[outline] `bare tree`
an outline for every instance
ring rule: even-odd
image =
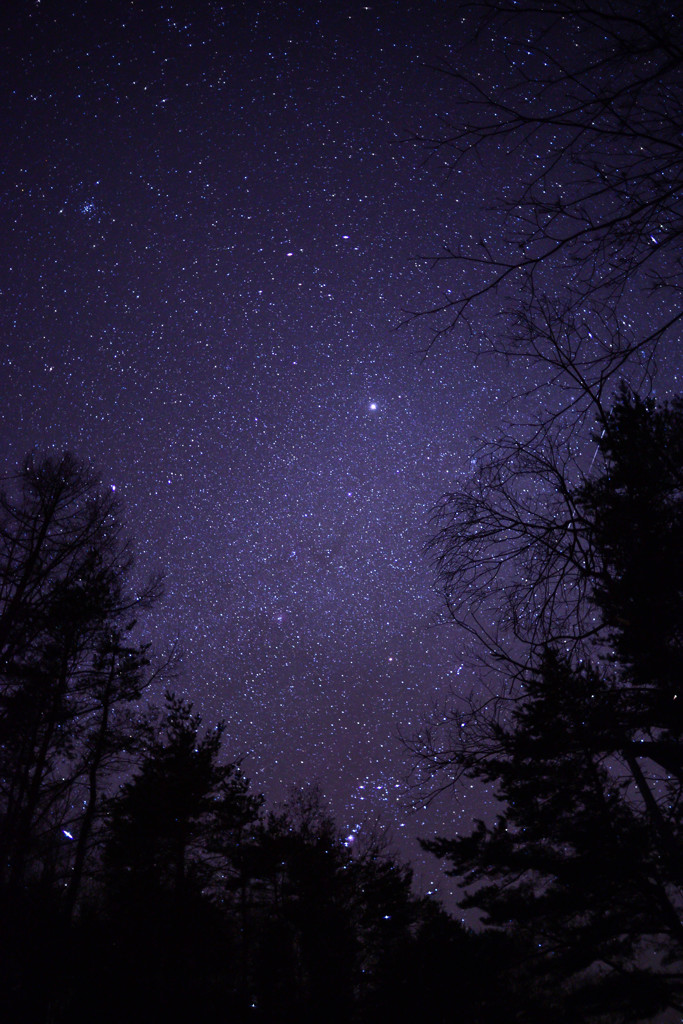
[[[575,488],[582,478],[572,451],[571,439],[555,428],[538,430],[533,444],[508,433],[480,452],[479,468],[461,489],[445,494],[434,513],[435,533],[429,545],[448,613],[472,637],[489,663],[504,662],[507,672],[522,664],[548,641],[574,645],[593,636],[596,628],[585,600],[594,568],[594,556],[587,541],[585,516],[576,501]]]
[[[457,5],[462,28],[450,57],[437,68],[452,84],[452,114],[414,137],[434,161],[443,163],[456,187],[484,174],[499,186],[490,202],[479,204],[481,232],[474,236],[464,221],[457,241],[428,259],[445,285],[441,301],[410,316],[431,322],[434,340],[447,336],[518,365],[522,403],[515,423],[478,449],[474,475],[444,496],[435,510],[430,551],[447,611],[459,628],[461,651],[480,667],[469,710],[460,708],[453,717],[473,723],[483,700],[503,703],[544,644],[553,643],[581,658],[606,636],[589,596],[598,570],[588,522],[574,497],[588,481],[619,383],[624,379],[646,393],[668,345],[676,340],[683,311],[679,297],[683,279],[683,35],[673,2],[657,0],[645,11],[635,0],[485,0]],[[482,673],[482,666],[503,672],[505,686]]]
[[[458,181],[504,161],[505,175],[488,211],[482,209],[482,233],[475,238],[462,231],[458,241],[428,259],[442,267],[446,290],[429,311],[435,338],[448,334],[475,336],[483,347],[526,362],[540,384],[559,383],[565,407],[599,402],[612,381],[628,374],[636,388],[653,372],[661,345],[676,338],[683,313],[679,299],[683,278],[683,35],[676,5],[670,0],[656,0],[645,8],[634,0],[538,0],[533,3],[487,0],[460,5],[463,41],[438,69],[452,80],[454,114],[441,120],[438,129],[415,137]],[[502,312],[494,330],[490,326],[491,305]]]

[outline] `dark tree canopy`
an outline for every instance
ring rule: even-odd
[[[589,1019],[642,1020],[683,1003],[683,875],[680,868],[683,839],[683,721],[679,709],[683,636],[683,488],[683,403],[677,400],[660,408],[624,390],[602,426],[599,467],[593,477],[574,488],[571,497],[580,514],[581,545],[590,555],[585,601],[595,623],[593,638],[578,651],[556,640],[535,648],[530,663],[518,676],[513,700],[481,709],[464,731],[453,729],[446,747],[422,746],[422,757],[437,756],[440,769],[494,785],[502,813],[493,826],[480,822],[471,834],[425,844],[446,859],[467,890],[462,906],[481,909],[486,924],[516,934],[523,954],[518,970],[531,972],[540,1013],[561,1020]],[[530,1020],[528,1004],[516,1019]]]
[[[158,579],[134,593],[129,584],[133,558],[122,528],[118,503],[86,466],[68,454],[60,458],[28,459],[18,479],[0,497],[0,880],[13,889],[35,878],[68,878],[69,902],[73,905],[81,885],[84,860],[106,779],[124,764],[137,700],[151,679],[147,650],[132,638],[137,615],[160,592]]]
[[[201,718],[193,713],[191,704],[171,694],[167,694],[165,716],[157,725],[139,770],[107,805],[105,867],[116,888],[123,882],[129,898],[144,899],[164,893],[180,904],[188,896],[224,894],[235,871],[229,855],[243,830],[257,820],[263,799],[249,794],[249,784],[236,762],[223,763],[220,758],[224,727],[222,723],[200,737]]]
[[[576,648],[593,645],[629,615],[623,601],[639,602],[639,595],[650,595],[640,625],[633,623],[631,631],[640,629],[642,641],[648,632],[676,634],[681,615],[677,588],[680,555],[670,549],[680,527],[676,499],[680,470],[680,436],[683,414],[679,398],[653,416],[653,404],[622,388],[612,409],[599,410],[590,464],[581,466],[574,456],[571,441],[553,429],[538,433],[532,444],[508,435],[483,452],[476,474],[459,489],[444,495],[433,516],[435,532],[429,546],[438,585],[451,617],[475,642],[477,656],[510,674],[523,670],[529,656],[551,641]],[[596,480],[592,471],[599,456],[606,471]],[[600,612],[594,598],[601,591]]]
[[[0,1012],[3,1021],[85,1024],[95,1017],[105,1024],[181,1019],[289,1024],[318,1020],[370,1022],[394,1012],[396,991],[437,1020],[449,1020],[450,1006],[443,984],[427,994],[410,965],[422,963],[440,936],[445,940],[443,964],[466,985],[473,1019],[485,1021],[475,967],[481,950],[481,973],[491,973],[492,950],[429,901],[411,893],[411,870],[397,861],[377,833],[350,847],[315,785],[303,786],[281,808],[265,813],[235,757],[225,754],[225,724],[205,728],[189,702],[168,692],[161,709],[150,694],[152,650],[136,641],[136,619],[159,593],[159,582],[139,585],[117,501],[85,464],[68,456],[30,459],[0,497]]]
[[[428,843],[465,887],[463,906],[481,911],[488,929],[513,936],[519,952],[508,975],[511,997],[507,1020],[647,1020],[683,1004],[683,879],[680,872],[683,741],[679,699],[683,649],[682,403],[658,404],[644,397],[680,335],[683,201],[683,39],[676,5],[545,0],[532,4],[487,0],[461,7],[463,38],[441,70],[451,79],[455,114],[422,141],[455,180],[478,160],[495,188],[478,237],[463,234],[433,261],[446,290],[431,314],[435,336],[468,337],[475,349],[514,360],[523,368],[525,415],[478,450],[476,472],[437,507],[430,549],[448,612],[457,625],[462,656],[479,667],[470,698],[457,693],[443,720],[410,741],[423,791],[435,792],[464,779],[493,787],[502,809],[497,823],[479,822],[471,833]]]

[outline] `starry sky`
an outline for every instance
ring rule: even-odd
[[[459,34],[450,3],[215,2],[193,4],[43,1],[9,4],[2,21],[2,247],[0,254],[2,392],[0,446],[4,472],[12,472],[29,450],[70,449],[96,464],[124,503],[141,570],[166,570],[166,595],[144,626],[161,651],[179,637],[184,654],[178,689],[193,700],[208,722],[226,718],[228,752],[245,755],[245,771],[270,800],[281,799],[290,783],[318,779],[345,830],[379,814],[391,824],[401,855],[414,858],[418,886],[448,892],[437,861],[418,853],[414,836],[457,827],[487,807],[481,794],[448,798],[427,811],[406,808],[405,755],[396,730],[412,730],[459,685],[463,653],[444,624],[423,547],[430,534],[429,513],[440,495],[471,470],[478,439],[493,430],[519,383],[447,341],[422,358],[431,333],[421,321],[401,327],[408,310],[424,308],[439,298],[439,274],[416,257],[434,252],[482,214],[481,197],[496,190],[502,169],[494,164],[456,179],[407,140],[447,110],[449,83],[427,67],[447,55]]]

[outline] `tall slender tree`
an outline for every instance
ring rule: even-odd
[[[11,490],[0,495],[0,803],[0,884],[15,892],[34,878],[67,880],[70,906],[74,905],[82,881],[85,856],[110,761],[123,750],[126,719],[151,677],[147,648],[132,639],[136,615],[160,593],[158,578],[134,591],[131,583],[132,553],[122,527],[120,507],[113,493],[102,488],[95,474],[69,454],[59,458],[29,458]]]
[[[119,502],[87,466],[68,454],[60,457],[30,457],[0,495],[0,999],[6,1019],[40,1019],[53,1015],[68,951],[69,924],[96,863],[95,834],[104,799],[127,769],[137,740],[137,706],[142,693],[154,677],[147,646],[135,639],[135,619],[160,591],[159,579],[135,585],[131,547],[124,533]]]

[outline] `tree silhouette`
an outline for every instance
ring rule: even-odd
[[[227,969],[238,953],[230,909],[237,876],[240,844],[244,831],[257,820],[263,798],[249,794],[249,784],[236,763],[221,761],[222,723],[200,736],[201,721],[188,702],[167,693],[165,713],[156,727],[139,772],[109,801],[104,853],[105,911],[111,932],[120,938],[115,967],[119,980],[111,1018],[147,1019],[150,1013],[174,1013],[201,1009],[203,1019],[211,1020],[236,1004],[238,980],[234,970]]]
[[[84,852],[91,829],[103,773],[116,727],[149,681],[147,650],[128,639],[137,610],[154,599],[159,587],[155,580],[138,595],[127,594],[124,586],[132,565],[130,547],[122,537],[116,500],[99,490],[97,479],[71,456],[27,462],[20,480],[22,491],[18,501],[2,494],[0,589],[0,726],[3,766],[1,835],[3,880],[16,888],[33,871],[45,876],[56,871],[65,847],[64,839],[75,840],[75,869],[68,881],[72,903],[80,884]],[[68,871],[70,858],[58,868]]]
[[[516,961],[513,943],[504,936],[477,932],[466,928],[431,900],[425,900],[414,907],[411,927],[386,949],[375,970],[363,1002],[362,1020],[367,1021],[425,1018],[438,1024],[448,1024],[454,1020],[479,1024],[493,1024],[509,1018],[510,1007],[516,996],[511,968]]]
[[[223,723],[206,730],[188,702],[169,693],[163,710],[147,703],[146,689],[155,677],[148,647],[135,642],[136,616],[159,592],[158,580],[138,587],[116,500],[83,464],[68,456],[30,460],[0,499],[0,911],[0,1014],[3,1020],[82,1024],[96,1017],[105,1024],[196,1016],[207,1022],[369,1021],[400,1012],[399,991],[406,1006],[419,1007],[423,969],[431,963],[433,995],[421,1000],[435,1020],[448,1018],[447,991],[436,983],[435,950],[443,937],[442,963],[467,989],[472,1019],[496,1019],[475,995],[477,957],[490,969],[491,949],[411,892],[411,871],[392,856],[380,831],[367,830],[367,839],[349,845],[315,785],[294,793],[281,809],[262,815],[262,798],[251,794],[238,762],[222,757]]]
[[[418,904],[410,892],[411,872],[372,842],[360,855],[355,855],[334,821],[318,787],[313,785],[292,792],[281,810],[269,814],[256,834],[252,858],[254,949],[254,1001],[265,1021],[344,1021],[371,1005],[367,996],[391,952],[407,936],[418,915]]]
[[[494,826],[479,822],[472,834],[425,844],[445,858],[469,890],[462,905],[481,909],[488,925],[515,932],[520,942],[519,970],[533,981],[539,1019],[589,1019],[610,1012],[615,1020],[648,1020],[664,1007],[680,1008],[683,1001],[683,907],[681,782],[682,732],[678,707],[683,630],[680,572],[683,555],[683,404],[678,400],[659,409],[624,390],[603,425],[600,472],[574,490],[571,497],[580,513],[582,547],[590,553],[586,598],[595,619],[595,633],[589,659],[550,643],[526,671],[507,710],[479,711],[479,730],[457,739],[449,754],[454,772],[495,785],[503,810]],[[532,1020],[533,1000],[519,1010],[519,1019]]]
[[[590,590],[596,570],[577,493],[590,474],[597,453],[589,431],[596,420],[602,433],[622,379],[644,393],[650,388],[659,360],[677,340],[682,263],[683,167],[680,148],[683,40],[674,6],[666,0],[644,11],[634,0],[615,5],[607,0],[541,0],[535,3],[482,0],[458,8],[461,30],[441,70],[452,88],[453,114],[416,139],[456,182],[465,181],[477,162],[491,179],[478,233],[461,222],[458,242],[432,257],[446,291],[430,312],[436,337],[449,334],[482,352],[516,362],[521,391],[511,424],[476,450],[476,472],[445,494],[435,510],[434,537],[430,548],[448,613],[456,624],[465,659],[476,662],[494,700],[507,698],[504,680],[517,679],[550,640],[578,652],[596,638]]]
[[[677,300],[682,275],[683,153],[680,142],[683,89],[683,38],[675,4],[662,0],[645,9],[634,0],[540,0],[534,3],[483,0],[460,9],[461,29],[453,57],[439,67],[452,82],[454,113],[441,119],[437,132],[420,134],[419,143],[447,166],[454,180],[476,161],[487,167],[505,161],[506,177],[488,227],[475,236],[461,231],[459,242],[430,258],[442,268],[450,286],[431,312],[436,337],[450,332],[486,338],[483,346],[546,368],[546,378],[561,383],[566,404],[601,401],[607,384],[632,369],[637,386],[652,368],[659,343],[676,337],[682,314]],[[498,329],[485,328],[491,298],[504,315]]]
[[[530,441],[508,432],[480,450],[476,472],[457,488],[444,495],[433,513],[434,534],[427,547],[436,572],[436,580],[449,614],[479,663],[502,668],[509,677],[523,671],[531,654],[552,640],[578,647],[594,638],[595,622],[590,601],[593,552],[587,540],[587,525],[583,509],[578,504],[577,486],[585,479],[588,466],[580,462],[582,444],[566,434],[555,422],[536,429]]]
[[[683,671],[683,597],[681,583],[683,566],[681,485],[683,481],[683,400],[675,398],[670,405],[657,409],[653,400],[644,401],[622,389],[621,397],[606,420],[600,446],[604,466],[602,474],[586,481],[578,495],[578,502],[591,528],[590,542],[600,556],[595,575],[593,599],[599,610],[620,663],[636,687],[660,691],[668,700],[664,717],[671,725],[678,716],[674,701]]]
[[[160,590],[156,579],[134,591],[131,584],[132,554],[120,521],[120,508],[111,491],[102,489],[94,473],[68,453],[60,458],[28,458],[21,473],[0,496],[0,909],[2,914],[4,994],[9,998],[37,998],[41,989],[29,980],[38,968],[36,934],[62,931],[63,918],[71,915],[80,896],[102,800],[116,773],[124,770],[134,744],[136,704],[153,677],[146,647],[133,640],[137,611],[151,603]],[[56,963],[47,943],[45,956]]]
[[[231,837],[256,820],[262,799],[248,794],[249,784],[236,763],[219,762],[224,727],[222,723],[199,738],[201,718],[193,713],[191,704],[170,693],[166,697],[165,716],[150,745],[139,771],[109,802],[105,863],[114,884],[132,888],[136,893],[162,891],[181,903],[188,891],[210,895],[224,883],[216,877],[227,872],[222,852],[229,849]]]

